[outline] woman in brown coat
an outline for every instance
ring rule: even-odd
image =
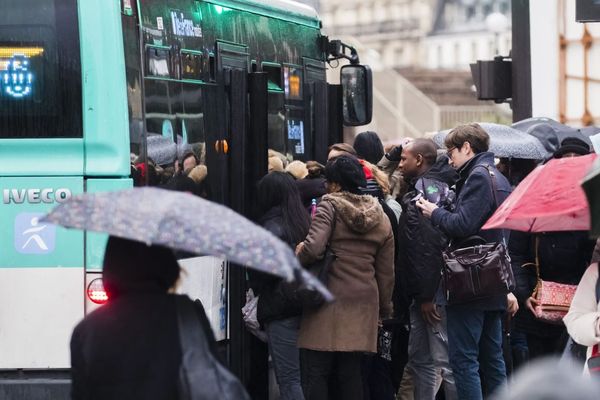
[[[368,195],[361,195],[359,188],[366,184],[362,168],[356,157],[342,156],[328,162],[325,170],[329,194],[323,197],[312,222],[308,236],[297,248],[297,253],[302,265],[310,264],[324,255],[328,242],[337,259],[332,263],[329,275],[328,287],[337,300],[315,310],[305,311],[302,319],[298,343],[301,350],[301,370],[303,390],[306,400],[329,399],[329,382],[331,377],[335,378],[335,393],[345,400],[362,399],[361,357],[364,352],[376,352],[378,322],[391,316],[392,310],[391,299],[394,282],[393,256],[394,252],[394,238],[389,221],[376,198]]]

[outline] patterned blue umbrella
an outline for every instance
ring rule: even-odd
[[[513,158],[537,160],[545,160],[552,154],[546,150],[541,142],[536,138],[523,132],[506,125],[491,123],[478,123],[487,132],[490,137],[490,147],[489,151],[493,152],[496,157],[507,158]],[[433,137],[434,142],[440,147],[444,147],[444,139],[451,130],[446,130],[438,133]]]
[[[56,207],[42,220],[66,227],[106,233],[115,236],[143,242],[149,245],[154,244],[198,254],[222,257],[232,262],[281,277],[288,281],[299,280],[309,287],[318,289],[328,301],[334,298],[320,281],[301,267],[289,246],[266,230],[226,207],[188,193],[171,191],[156,188],[144,187],[111,192],[89,193],[78,196]]]

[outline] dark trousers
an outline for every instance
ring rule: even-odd
[[[532,360],[541,357],[555,355],[560,355],[564,349],[568,338],[566,332],[566,328],[562,331],[556,332],[556,334],[544,337],[527,333],[527,343],[529,350],[529,359]]]
[[[363,371],[363,388],[364,400],[394,400],[396,391],[394,388],[392,373],[392,362],[384,359],[378,355],[369,353],[363,355],[363,361],[362,365]]]
[[[329,352],[300,349],[301,377],[303,392],[306,400],[330,400],[334,399],[353,400],[363,400],[363,387],[361,369],[362,353],[354,352]]]
[[[453,371],[458,395],[461,400],[483,400],[483,393],[490,395],[506,383],[506,371],[503,358],[502,341],[502,329],[501,322],[504,311],[486,311],[469,308],[468,306],[447,306],[447,325],[449,345],[449,354],[450,364]],[[482,390],[480,371],[485,382],[486,390]]]

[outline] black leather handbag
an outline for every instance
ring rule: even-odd
[[[488,243],[482,238],[478,236],[472,236],[462,241],[458,246],[451,246],[443,252],[444,264],[442,271],[446,299],[449,304],[458,304],[509,293],[516,285],[511,266],[510,259],[504,242]],[[498,208],[497,187],[494,172],[490,170],[489,166],[483,166],[491,177],[493,195]]]
[[[483,239],[479,238],[482,242],[481,244],[444,251],[443,256],[445,264],[443,268],[443,283],[448,304],[458,304],[503,294],[508,294],[515,286],[515,281],[512,270],[509,256],[503,243],[486,243]]]

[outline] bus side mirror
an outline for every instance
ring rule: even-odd
[[[365,125],[371,122],[372,118],[372,72],[368,66],[355,64],[356,65],[346,65],[341,68],[340,78],[342,89],[343,123],[346,126],[356,126]]]

